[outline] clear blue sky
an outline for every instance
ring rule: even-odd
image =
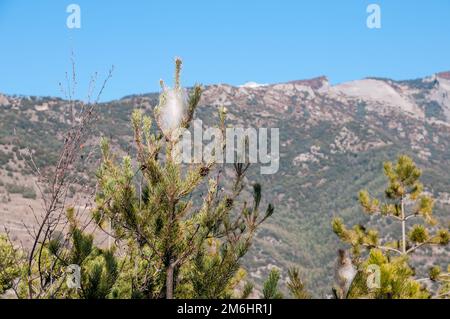
[[[97,71],[104,76],[113,63],[117,69],[102,98],[108,100],[130,94],[157,91],[159,78],[171,81],[173,57],[180,56],[184,61],[184,85],[191,85],[196,82],[241,84],[248,81],[271,83],[327,75],[333,84],[369,76],[379,76],[400,79],[415,78],[450,69],[450,0],[417,1],[413,0],[366,1],[358,0],[314,0],[304,1],[222,0],[181,1],[55,0],[0,0],[0,92],[11,94],[60,95],[58,84],[70,68],[70,51],[74,48],[79,82],[78,96],[84,97],[90,74]],[[378,3],[381,7],[382,28],[378,31],[366,28],[366,6],[371,3]],[[71,30],[66,27],[66,6],[74,2],[81,6],[81,30]]]

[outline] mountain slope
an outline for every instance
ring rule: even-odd
[[[251,252],[245,262],[253,280],[259,282],[266,276],[268,268],[274,266],[282,268],[285,277],[287,267],[296,265],[301,267],[310,289],[320,297],[329,292],[336,249],[341,245],[332,233],[330,223],[333,216],[341,216],[348,224],[368,220],[359,210],[356,195],[361,188],[369,188],[379,194],[383,189],[382,161],[394,159],[400,153],[410,154],[424,170],[424,184],[439,198],[436,213],[442,221],[449,222],[450,186],[450,73],[446,72],[423,79],[405,81],[371,78],[331,86],[325,76],[314,79],[267,85],[246,85],[238,87],[223,84],[206,86],[197,115],[207,124],[216,122],[216,108],[221,105],[228,107],[230,124],[257,127],[278,127],[280,131],[280,168],[278,174],[261,176],[256,166],[252,170],[250,180],[263,182],[264,201],[275,203],[276,214],[260,231]],[[0,96],[0,224],[11,228],[17,240],[27,238],[21,220],[30,225],[34,222],[27,206],[39,208],[24,164],[17,155],[21,148],[29,147],[35,151],[34,155],[38,165],[45,166],[55,161],[55,152],[62,142],[61,137],[70,120],[63,111],[67,106],[67,101],[54,98]],[[112,139],[113,145],[124,152],[129,152],[132,139],[129,119],[133,107],[142,107],[150,111],[157,101],[157,94],[128,97],[99,105],[100,118],[94,136],[104,135]],[[448,252],[434,258],[428,250],[422,257],[442,263],[450,261]],[[86,180],[92,182],[93,176],[80,169]],[[386,229],[393,226],[371,220]],[[98,139],[93,139],[89,143],[96,146]]]

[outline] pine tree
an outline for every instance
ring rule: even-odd
[[[294,267],[294,268],[289,269],[288,274],[289,280],[287,284],[287,286],[293,298],[298,299],[310,299],[311,297],[310,293],[307,291],[304,283],[300,277],[300,273],[299,269]]]
[[[429,279],[433,282],[435,282],[439,284],[438,292],[435,298],[449,298],[450,296],[450,263],[447,267],[446,271],[442,271],[440,267],[436,266],[432,267],[429,271]]]
[[[247,200],[238,201],[245,187],[245,176],[250,164],[238,163],[233,164],[234,178],[231,189],[226,192],[221,181],[223,170],[214,161],[182,164],[178,162],[177,143],[179,139],[178,128],[189,128],[201,95],[201,86],[195,86],[188,95],[180,84],[181,59],[176,59],[174,89],[167,88],[161,80],[162,89],[159,104],[154,111],[155,127],[151,118],[138,109],[133,112],[132,121],[136,151],[135,161],[129,156],[124,157],[121,164],[117,163],[106,140],[102,141],[102,164],[98,172],[99,191],[96,200],[95,220],[102,229],[111,228],[110,234],[121,250],[126,251],[125,272],[120,274],[114,292],[121,297],[146,298],[225,298],[231,295],[242,274],[240,260],[248,250],[257,227],[273,213],[273,206],[269,205],[264,213],[260,215],[261,186],[257,183],[253,188],[253,200],[250,205]],[[225,110],[219,109],[220,129],[225,129]],[[203,190],[205,195],[197,201],[197,195]]]
[[[14,287],[14,281],[18,278],[21,273],[22,269],[22,259],[23,255],[20,250],[14,247],[12,243],[6,235],[0,235],[0,295],[4,294],[8,290]]]
[[[426,298],[431,296],[415,279],[414,272],[408,263],[410,255],[425,246],[436,245],[448,245],[450,237],[447,229],[441,228],[435,231],[437,222],[432,214],[434,201],[431,196],[423,192],[423,186],[420,182],[421,171],[408,156],[401,155],[396,164],[390,162],[384,163],[384,172],[388,180],[388,185],[385,191],[385,203],[372,197],[366,189],[359,193],[359,202],[366,213],[392,219],[400,225],[400,234],[389,234],[388,238],[394,239],[383,243],[380,239],[379,232],[375,229],[367,228],[361,225],[357,225],[350,229],[345,226],[342,219],[338,218],[334,219],[332,224],[333,230],[340,239],[352,246],[355,262],[359,268],[359,272],[354,281],[349,297],[400,298]],[[371,264],[379,267],[381,274],[381,287],[372,290],[367,286],[368,268]],[[362,247],[369,251],[369,256],[365,261],[361,261]],[[409,225],[413,221],[417,222],[413,226]]]
[[[62,298],[83,299],[104,299],[112,297],[112,289],[118,277],[118,261],[113,251],[102,249],[94,245],[94,238],[92,234],[85,233],[84,228],[78,225],[73,208],[69,208],[66,215],[69,225],[69,230],[67,234],[58,233],[46,243],[39,245],[37,258],[40,258],[40,262],[35,264],[30,272],[32,280],[27,280],[28,272],[24,273],[19,288],[19,298],[28,298],[28,288],[31,287],[35,298],[46,299]],[[68,287],[69,271],[71,264],[80,267],[80,288]],[[25,260],[20,263],[26,264]]]
[[[416,280],[414,270],[409,266],[407,256],[397,256],[393,257],[389,254],[379,249],[370,249],[368,258],[361,263],[358,268],[360,269],[353,282],[347,298],[362,298],[385,299],[425,299],[431,297],[429,292],[420,282]],[[369,276],[374,273],[370,271],[375,266],[379,271],[379,275],[380,283],[379,287],[372,287],[367,283],[371,281]]]
[[[304,284],[300,277],[300,272],[298,268],[293,267],[288,270],[287,290],[290,292],[290,297],[294,299],[310,299],[311,297]],[[265,299],[280,299],[285,298],[283,294],[279,289],[278,285],[281,278],[280,271],[276,269],[272,269],[263,285],[262,296]]]
[[[263,286],[263,298],[266,299],[281,299],[283,298],[283,294],[279,291],[278,286],[278,282],[280,278],[280,274],[278,270],[274,269],[272,269],[268,277]]]

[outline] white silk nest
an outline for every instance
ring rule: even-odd
[[[160,96],[160,103],[158,107],[158,123],[163,133],[168,138],[174,130],[180,127],[183,121],[187,117],[188,101],[188,96],[185,90],[181,88],[175,89],[168,88],[163,91]]]

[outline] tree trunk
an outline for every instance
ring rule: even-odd
[[[406,222],[404,206],[404,199],[402,196],[401,203],[401,213],[402,231],[402,253],[405,254],[406,254]]]
[[[174,280],[174,265],[172,262],[167,269],[166,278],[166,298],[169,299],[173,299]]]

